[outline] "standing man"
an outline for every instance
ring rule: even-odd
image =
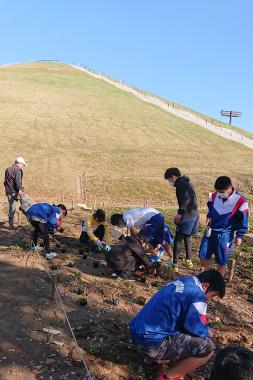
[[[23,157],[17,157],[14,164],[9,167],[5,170],[5,178],[4,183],[5,191],[7,196],[9,207],[9,225],[12,229],[14,226],[14,217],[16,209],[17,203],[19,200],[25,212],[30,207],[32,203],[28,196],[25,192],[22,182],[23,176],[23,167],[27,165]]]
[[[186,252],[186,263],[189,268],[193,268],[193,264],[191,260],[192,256],[192,246],[191,235],[196,234],[198,230],[199,226],[199,214],[196,194],[193,186],[190,182],[189,178],[185,176],[182,176],[180,170],[172,167],[167,169],[164,176],[165,180],[169,180],[170,185],[176,188],[176,195],[178,203],[179,208],[177,213],[174,219],[176,226],[176,233],[174,242],[173,253],[173,264],[175,271],[178,271],[178,258],[180,253],[182,241],[184,239],[184,243]]]

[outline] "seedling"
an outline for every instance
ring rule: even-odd
[[[74,266],[74,262],[72,261],[70,262],[69,262],[67,266],[71,268],[75,267]]]
[[[88,304],[87,299],[83,297],[84,298],[80,298],[79,301],[79,305],[82,306],[86,306]]]
[[[138,298],[138,304],[143,305],[145,305],[146,301],[146,298],[141,296]]]
[[[79,287],[77,290],[77,293],[78,295],[82,295],[84,292],[84,288],[83,287]]]
[[[83,252],[85,252],[83,248],[81,248],[79,250],[79,254],[81,255],[85,253]]]
[[[119,299],[115,298],[112,299],[113,305],[118,306],[119,304]]]
[[[82,257],[84,257],[82,258],[86,260],[87,258],[88,260],[88,255],[85,253],[84,252]]]
[[[142,276],[138,279],[141,281],[139,282],[146,283],[146,278],[147,280],[146,276]]]
[[[81,272],[77,271],[79,272],[75,272],[74,277],[75,275],[75,279],[80,281],[81,279]]]

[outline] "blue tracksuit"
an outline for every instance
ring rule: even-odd
[[[159,290],[141,310],[130,323],[130,327],[133,343],[142,346],[154,346],[159,344],[168,336],[174,336],[182,333],[197,337],[209,337],[208,330],[206,323],[206,311],[207,309],[206,298],[198,278],[194,277],[182,277],[168,284]]]
[[[217,192],[211,193],[208,202],[208,211],[207,218],[212,218],[211,228],[213,229],[210,237],[203,236],[200,247],[199,256],[201,258],[209,260],[214,252],[216,260],[218,265],[226,265],[233,248],[234,242],[234,234],[236,231],[236,237],[242,238],[248,229],[248,219],[249,215],[248,210],[248,203],[246,198],[238,192],[234,191],[233,192],[228,199],[223,199],[218,196]]]
[[[33,205],[27,210],[26,214],[29,220],[36,220],[48,224],[49,231],[52,232],[57,228],[58,221],[60,216],[60,211],[57,206],[45,203],[37,203]]]

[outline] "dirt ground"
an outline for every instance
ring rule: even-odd
[[[85,379],[84,367],[67,326],[59,302],[53,303],[51,296],[51,281],[46,271],[57,273],[59,291],[69,319],[82,353],[94,378],[98,380],[141,380],[150,378],[150,370],[144,367],[140,358],[131,342],[128,327],[128,323],[141,307],[140,302],[142,296],[147,300],[164,284],[177,276],[163,266],[157,276],[147,278],[145,283],[140,281],[128,282],[113,280],[110,276],[111,272],[106,266],[103,253],[87,252],[87,259],[80,250],[78,238],[80,234],[80,213],[73,210],[64,222],[65,232],[58,236],[61,246],[56,248],[53,242],[51,247],[57,249],[59,256],[49,261],[29,251],[31,227],[23,220],[22,225],[15,230],[8,229],[3,222],[0,226],[0,261],[1,265],[0,288],[0,380],[28,380]],[[253,296],[252,265],[253,261],[252,242],[243,244],[239,257],[240,263],[233,282],[227,286],[227,294],[224,300],[211,302],[209,310],[217,329],[215,340],[217,347],[234,343],[253,349]],[[195,270],[188,270],[181,263],[180,274],[190,275],[198,272],[197,259]],[[211,363],[200,369],[198,373],[208,379]],[[43,332],[43,328],[58,330],[57,334]],[[80,299],[87,299],[87,305],[80,306]],[[190,377],[196,379],[197,373]]]

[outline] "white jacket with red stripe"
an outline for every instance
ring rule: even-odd
[[[242,237],[247,232],[248,228],[248,218],[249,216],[247,199],[240,193],[234,190],[228,199],[224,199],[220,198],[217,192],[210,193],[208,204],[208,212],[207,217],[212,219],[211,229],[218,231],[236,232],[237,237]]]

